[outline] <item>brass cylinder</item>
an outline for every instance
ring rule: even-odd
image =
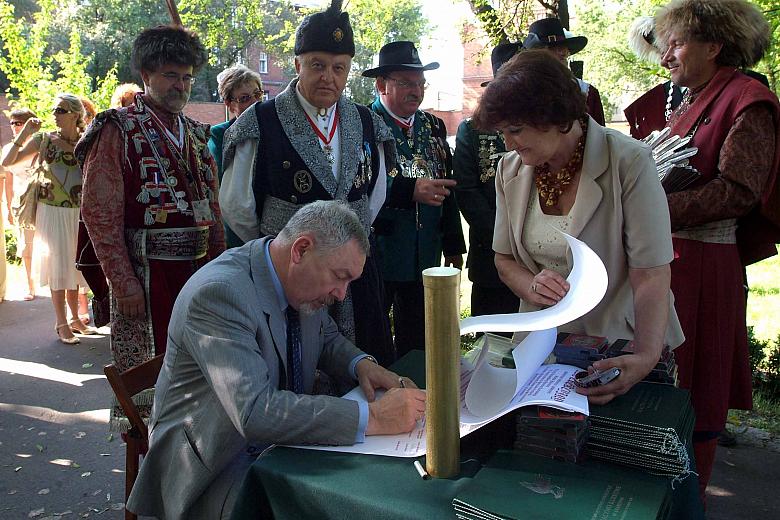
[[[423,270],[425,312],[426,380],[427,397],[426,406],[426,469],[431,476],[438,478],[450,478],[458,475],[460,464],[460,429],[459,412],[460,360],[459,293],[460,270],[452,267],[436,267]]]

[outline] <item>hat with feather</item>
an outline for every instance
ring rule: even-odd
[[[325,11],[316,13],[306,16],[296,30],[294,52],[296,56],[309,52],[326,52],[336,54],[347,54],[354,57],[355,51],[354,34],[349,19],[348,13],[341,11],[342,0],[332,0],[331,4]]]

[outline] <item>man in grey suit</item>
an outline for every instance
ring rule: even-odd
[[[302,207],[279,233],[229,250],[197,272],[184,286],[173,309],[164,364],[157,383],[153,414],[150,423],[150,447],[128,502],[128,510],[164,519],[228,518],[242,480],[254,457],[248,452],[273,444],[351,444],[362,441],[365,435],[409,432],[425,411],[425,392],[380,366],[341,335],[327,312],[327,305],[344,298],[349,283],[361,275],[369,245],[365,230],[356,214],[341,202],[321,200]],[[349,377],[358,381],[369,399],[369,404],[323,395],[311,395],[316,368],[334,377]],[[389,390],[374,401],[375,389]]]

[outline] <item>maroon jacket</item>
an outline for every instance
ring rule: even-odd
[[[721,67],[696,100],[684,114],[671,122],[672,134],[683,136],[695,131],[694,137],[691,144],[699,148],[698,154],[691,159],[691,164],[701,172],[702,177],[689,188],[694,188],[712,180],[718,175],[718,161],[721,148],[737,117],[748,108],[759,103],[765,103],[770,106],[773,113],[775,140],[774,161],[760,203],[747,214],[739,219],[737,242],[743,264],[747,265],[776,254],[775,244],[780,241],[780,184],[777,179],[780,168],[780,104],[775,94],[761,84],[731,67]]]

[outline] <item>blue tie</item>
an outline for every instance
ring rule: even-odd
[[[301,332],[299,314],[294,308],[288,306],[286,311],[287,323],[287,345],[288,369],[287,388],[297,394],[303,394],[304,390],[303,388]]]

